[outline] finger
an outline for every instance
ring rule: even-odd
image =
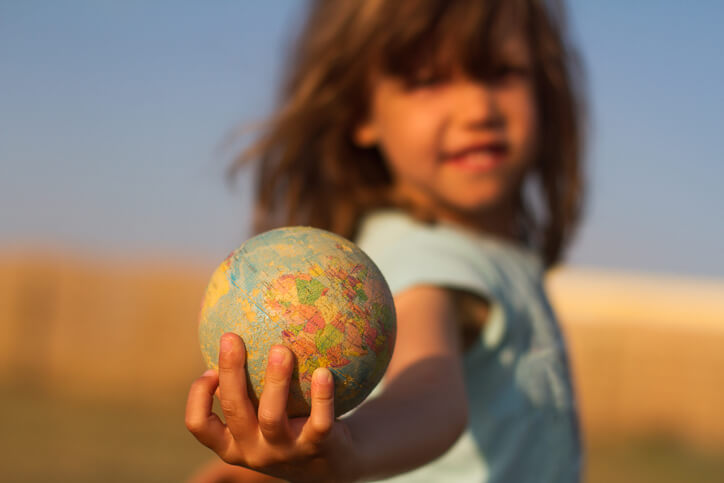
[[[311,398],[312,400],[310,416],[304,426],[302,432],[302,438],[311,442],[320,442],[328,435],[331,430],[335,420],[334,407],[334,383],[332,374],[327,368],[319,368],[314,371],[312,379]]]
[[[237,439],[245,435],[255,434],[256,429],[255,410],[248,396],[247,390],[245,365],[246,361],[246,355],[244,343],[240,337],[233,333],[226,333],[221,338],[219,356],[219,401],[226,420],[227,425],[233,436]]]
[[[260,399],[258,417],[259,427],[265,439],[271,442],[282,442],[291,439],[286,411],[291,376],[293,369],[293,354],[288,348],[279,345],[272,348],[269,355],[264,387]]]
[[[216,414],[212,413],[213,395],[218,383],[218,376],[215,371],[209,370],[192,383],[188,396],[185,417],[185,424],[189,431],[203,444],[217,453],[227,446],[229,436],[224,425]]]

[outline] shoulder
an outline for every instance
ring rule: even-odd
[[[476,238],[444,225],[430,225],[418,222],[400,211],[382,211],[370,215],[363,220],[357,242],[379,268],[387,280],[393,293],[397,294],[411,287],[419,285],[429,285],[464,291],[486,296],[500,281],[500,271],[496,262],[494,250],[490,250]]]

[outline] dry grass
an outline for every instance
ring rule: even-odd
[[[93,400],[82,400],[48,396],[41,393],[12,389],[7,387],[0,388],[5,395],[0,401],[0,424],[3,429],[0,439],[0,480],[11,482],[166,482],[183,481],[194,469],[211,457],[211,453],[196,442],[185,429],[183,422],[183,406],[177,402],[168,406],[158,405],[150,406]]]

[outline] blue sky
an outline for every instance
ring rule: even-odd
[[[112,256],[142,254],[214,264],[246,237],[252,185],[244,178],[233,191],[224,183],[224,168],[231,152],[221,149],[225,136],[240,123],[261,118],[271,107],[287,43],[301,16],[302,1],[245,2],[131,1],[82,1],[0,0],[0,245],[33,244]],[[572,27],[587,65],[591,110],[589,156],[590,197],[587,217],[569,258],[573,265],[724,278],[724,156],[721,143],[724,123],[724,33],[719,24],[724,15],[724,1],[695,2],[574,1],[569,3]]]

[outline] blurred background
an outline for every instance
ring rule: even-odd
[[[226,142],[237,127],[261,119],[271,109],[287,42],[301,19],[304,2],[79,1],[0,0],[0,481],[179,481],[211,456],[183,428],[183,408],[189,383],[203,368],[196,340],[196,316],[205,284],[216,265],[247,237],[252,183],[248,172],[231,188],[223,173],[238,144]],[[724,206],[721,134],[724,118],[723,2],[569,1],[570,25],[586,62],[591,115],[588,157],[590,192],[587,217],[567,263],[551,273],[547,285],[569,341],[588,451],[587,482],[722,481],[724,473]]]

